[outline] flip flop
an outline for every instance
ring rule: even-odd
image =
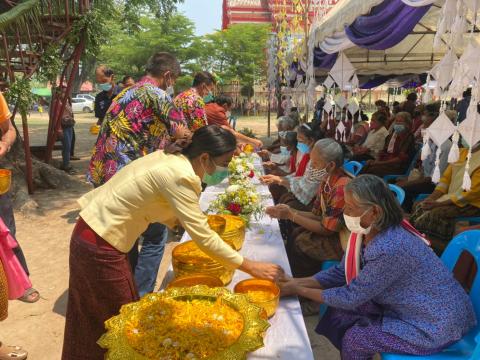
[[[34,303],[40,300],[40,295],[39,293],[36,289],[32,288],[31,288],[27,290],[26,291],[22,297],[18,298],[18,300],[19,300],[26,303]],[[31,296],[35,294],[37,295],[35,296]]]
[[[0,360],[23,360],[27,359],[28,355],[28,352],[27,352],[20,347],[18,346],[9,346],[2,344],[0,346]]]

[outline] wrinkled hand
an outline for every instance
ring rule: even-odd
[[[408,178],[406,178],[404,179],[398,180],[396,183],[397,186],[404,187],[406,184],[407,186],[408,180]]]
[[[275,169],[277,166],[277,164],[276,164],[271,161],[266,161],[268,162],[264,162],[262,165],[266,168],[270,170]]]
[[[285,220],[291,219],[293,215],[292,209],[287,205],[283,204],[280,204],[275,206],[266,209],[266,213],[273,218],[275,218]]]
[[[263,161],[268,161],[270,159],[270,155],[268,151],[266,150],[262,150],[257,153],[260,157],[261,157]]]
[[[183,125],[179,125],[175,133],[175,139],[179,140],[184,139],[191,139],[192,135],[191,131],[185,126]]]
[[[280,278],[284,275],[284,270],[280,266],[275,264],[252,261],[251,267],[248,273],[255,278],[271,280],[276,282]]]
[[[273,184],[279,184],[281,183],[281,179],[279,176],[271,175],[265,175],[261,177],[260,176],[260,181],[264,184],[268,185]]]
[[[260,149],[263,147],[263,142],[261,140],[255,139],[257,140],[253,140],[252,142],[255,148]]]
[[[6,142],[0,141],[0,159],[4,157],[7,153],[9,148],[9,146]]]
[[[285,281],[279,282],[280,292],[280,296],[283,297],[297,295],[299,286],[295,279],[290,279],[290,281]]]

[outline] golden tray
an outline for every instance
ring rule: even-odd
[[[6,169],[0,169],[0,195],[2,195],[8,192],[10,188],[11,184],[11,171]]]
[[[231,270],[224,267],[219,263],[211,258],[200,250],[194,241],[188,241],[180,244],[175,247],[172,253],[172,264],[174,272],[176,278],[193,275],[207,275],[219,278],[225,286],[230,283],[234,274],[234,270]]]
[[[207,275],[197,274],[193,274],[195,275],[186,276],[176,279],[172,281],[168,284],[167,289],[174,288],[193,287],[191,286],[203,285],[207,286],[211,288],[219,287],[223,287],[223,282],[219,278]]]
[[[279,303],[280,290],[278,286],[273,282],[268,280],[260,279],[246,279],[236,284],[234,288],[234,292],[237,293],[248,294],[249,291],[259,291],[270,294],[272,296],[267,300],[260,300],[260,301],[251,299],[249,295],[247,295],[252,303],[262,307],[265,311],[268,317],[271,318],[275,313]]]
[[[249,302],[247,296],[233,293],[223,288],[209,288],[205,286],[197,286],[189,288],[173,288],[161,293],[155,293],[144,296],[140,301],[122,306],[119,315],[113,317],[105,322],[107,332],[98,340],[98,344],[103,348],[108,350],[105,359],[110,360],[151,360],[137,352],[131,347],[125,334],[125,329],[128,323],[134,319],[137,313],[159,300],[167,298],[180,300],[185,299],[210,299],[215,302],[220,296],[226,304],[240,313],[244,320],[243,329],[238,339],[229,347],[208,358],[208,360],[245,360],[248,353],[256,350],[264,346],[263,337],[270,324],[262,318],[263,309]]]
[[[218,215],[208,215],[208,222],[210,226],[214,231],[218,233],[223,240],[237,251],[241,249],[245,240],[246,229],[246,225],[244,220],[237,216],[220,214]]]

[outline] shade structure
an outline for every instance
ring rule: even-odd
[[[441,60],[449,49],[443,40],[438,47],[434,49],[434,39],[444,0],[342,0],[328,14],[312,27],[311,35],[315,38],[316,49],[314,53],[316,64],[320,63],[319,59],[331,58],[339,51],[343,51],[356,69],[357,75],[385,75],[422,74],[428,72]],[[329,68],[317,66],[316,74],[320,76],[328,72]]]
[[[51,89],[49,88],[32,88],[31,91],[34,94],[38,96],[47,97],[51,97]]]

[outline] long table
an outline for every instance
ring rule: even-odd
[[[298,299],[292,298],[281,298],[279,306],[274,317],[269,320],[271,325],[266,334],[264,347],[250,354],[248,360],[278,359],[289,360],[314,360],[313,354]],[[246,234],[245,242],[240,252],[245,257],[252,260],[270,262],[278,264],[291,276],[291,271],[277,220],[272,220],[267,215],[258,221],[252,221],[250,227]],[[223,193],[229,184],[225,182],[215,187],[208,187],[201,197],[201,208],[206,211],[210,203],[219,193]],[[256,178],[252,180],[262,198],[264,206],[271,206],[273,203],[267,186],[262,185]],[[242,280],[250,277],[249,275],[237,270],[229,287],[231,290],[235,284]],[[173,270],[171,267],[165,279],[164,286],[173,278]],[[262,172],[260,160],[256,157],[255,164],[257,173]],[[186,232],[181,241],[186,241],[190,239]]]

